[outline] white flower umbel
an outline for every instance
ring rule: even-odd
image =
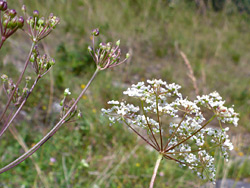
[[[223,128],[221,123],[231,123],[238,126],[239,115],[235,113],[233,108],[228,108],[224,106],[225,102],[217,92],[210,93],[209,95],[198,96],[196,100],[191,101],[187,98],[183,98],[181,93],[179,93],[180,86],[174,83],[170,84],[161,80],[148,80],[147,83],[141,82],[134,84],[122,93],[140,101],[139,106],[132,105],[125,102],[111,101],[107,103],[114,106],[109,109],[102,109],[102,112],[107,115],[112,123],[118,121],[123,122],[139,136],[162,155],[165,159],[173,160],[183,166],[187,166],[201,178],[215,183],[215,174],[214,159],[211,150],[219,146],[224,158],[228,161],[228,151],[234,149],[227,133],[229,127]],[[205,111],[211,111],[212,115],[208,118],[204,114]],[[208,127],[213,120],[215,128]],[[145,134],[144,128],[147,134]]]

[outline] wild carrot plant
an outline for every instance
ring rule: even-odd
[[[117,121],[123,123],[155,150],[160,154],[156,162],[155,167],[150,184],[150,188],[154,187],[154,184],[158,168],[162,159],[173,160],[182,167],[186,166],[203,179],[215,183],[215,174],[216,170],[214,164],[214,157],[211,151],[216,148],[220,148],[222,154],[226,161],[228,160],[228,151],[233,149],[233,145],[230,141],[228,134],[229,127],[223,127],[223,123],[230,123],[237,126],[239,118],[237,113],[235,113],[233,107],[228,108],[220,95],[216,91],[207,95],[197,96],[196,100],[192,101],[185,97],[179,92],[180,86],[174,83],[169,84],[161,80],[147,80],[148,85],[141,81],[122,93],[138,100],[138,107],[125,101],[110,101],[107,103],[114,106],[109,109],[102,109],[103,113],[108,116],[112,124]],[[209,124],[213,124],[212,128]]]

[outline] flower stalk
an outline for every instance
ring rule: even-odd
[[[155,165],[152,177],[151,179],[149,188],[153,188],[154,186],[154,184],[158,170],[160,163],[163,157],[163,155],[161,154],[159,154],[156,162]]]

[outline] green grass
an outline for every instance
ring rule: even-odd
[[[193,68],[201,94],[217,90],[226,100],[228,104],[235,104],[235,108],[241,115],[239,127],[232,130],[232,135],[238,152],[232,153],[232,163],[228,170],[227,177],[239,180],[249,177],[249,160],[244,160],[242,164],[233,159],[241,152],[247,157],[250,153],[248,136],[250,132],[250,88],[249,61],[250,57],[249,16],[245,13],[239,14],[232,4],[227,4],[225,10],[221,12],[215,12],[208,10],[207,14],[202,16],[197,13],[194,4],[180,2],[169,6],[162,1],[136,1],[127,0],[121,1],[111,0],[104,3],[97,0],[76,0],[72,1],[58,0],[29,1],[25,0],[29,12],[36,9],[45,14],[53,13],[61,18],[61,24],[44,42],[49,49],[50,55],[56,59],[56,64],[51,75],[47,75],[46,79],[42,80],[29,100],[25,109],[28,115],[19,118],[16,127],[29,147],[40,139],[52,126],[58,119],[58,114],[47,114],[51,94],[49,89],[52,83],[54,89],[53,100],[58,103],[62,97],[64,88],[70,87],[73,97],[77,97],[82,84],[86,84],[95,68],[87,52],[87,47],[90,43],[89,34],[93,28],[100,28],[100,41],[115,41],[121,38],[121,47],[124,53],[132,51],[131,63],[100,73],[78,106],[83,112],[83,119],[77,123],[64,126],[38,151],[34,160],[43,171],[50,187],[67,187],[67,183],[73,187],[94,187],[95,183],[101,187],[148,187],[157,155],[154,151],[150,151],[141,140],[134,135],[123,125],[109,126],[108,120],[100,114],[100,109],[107,107],[106,102],[112,99],[117,100],[122,99],[122,92],[129,84],[152,78],[160,78],[169,82],[175,82],[183,86],[182,91],[187,96],[194,97],[194,92],[191,81],[188,79],[186,67],[179,53],[181,49],[187,56]],[[162,161],[159,171],[164,176],[157,176],[155,187],[193,187],[204,183],[186,169],[181,169],[177,164],[167,161]],[[17,167],[0,175],[0,187],[43,187],[32,162],[29,158]],[[0,73],[7,73],[13,77],[17,75],[12,63],[22,59],[20,48],[28,49],[29,43],[27,38],[19,31],[13,39],[22,40],[22,46],[12,42],[6,42],[6,50],[0,52]],[[18,157],[23,151],[9,132],[1,140],[0,156],[2,161],[1,166]],[[222,178],[225,173],[224,162],[218,158],[218,178]],[[9,6],[15,8],[20,7],[17,1],[9,0]],[[88,162],[89,167],[84,167],[81,163],[82,158]],[[56,163],[50,164],[50,157],[56,158]],[[7,51],[7,58],[3,64],[3,57]],[[245,140],[237,139],[245,135]],[[67,182],[65,176],[65,172],[69,177]],[[0,103],[4,103],[2,97]]]

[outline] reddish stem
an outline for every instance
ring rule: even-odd
[[[33,42],[28,56],[24,66],[24,68],[20,76],[19,77],[19,78],[14,89],[11,94],[11,96],[10,96],[6,105],[3,112],[2,113],[0,117],[0,121],[1,123],[2,119],[4,116],[8,108],[15,93],[19,85],[20,84],[24,74],[28,65],[30,57],[32,53],[33,49],[35,45],[35,43]]]

